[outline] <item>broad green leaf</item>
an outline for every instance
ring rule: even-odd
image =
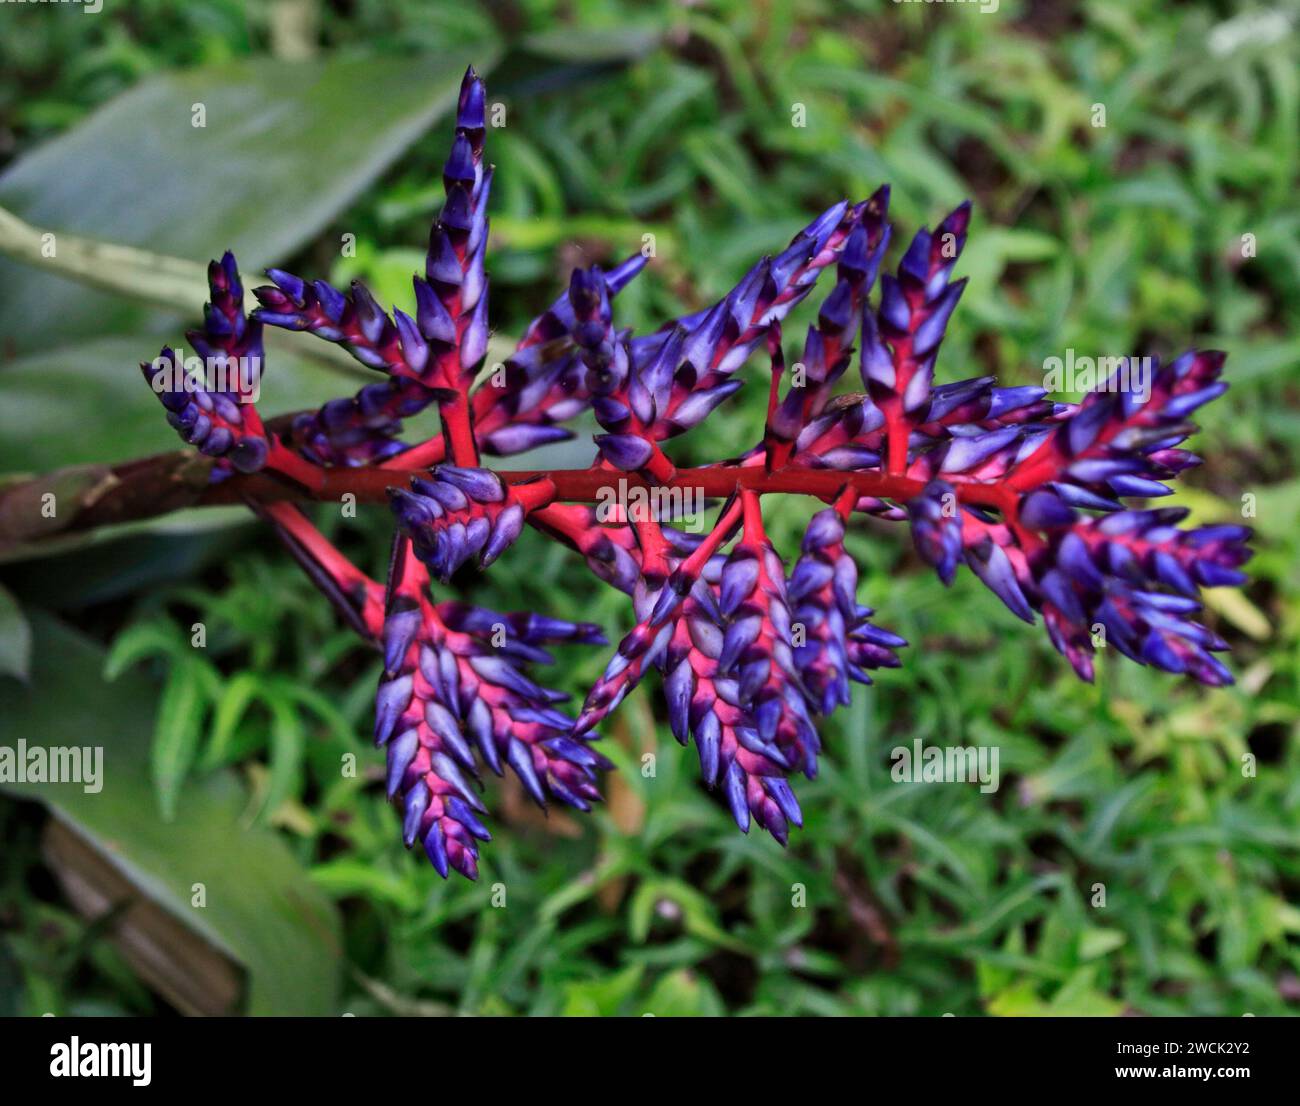
[[[993,997],[986,1003],[988,1013],[996,1017],[1012,1017],[1045,1016],[1047,1005],[1038,998],[1036,983],[1032,980],[1022,980]]]
[[[8,571],[7,577],[26,600],[52,610],[73,610],[150,590],[163,583],[191,578],[216,562],[233,555],[247,537],[242,531],[257,531],[256,516],[241,506],[193,508],[151,519],[88,530],[77,530],[14,546],[0,546],[0,562],[27,562]]]
[[[132,576],[118,574],[98,560],[94,564],[102,578],[91,582],[93,587],[63,587],[45,605],[57,610],[65,606],[63,596],[70,594],[74,599],[69,605],[115,598],[152,580],[175,579],[192,573],[203,564],[209,544],[221,538],[221,532],[243,525],[255,525],[253,517],[244,506],[219,507],[213,506],[188,509],[169,515],[90,530],[79,530],[45,539],[12,545],[0,543],[0,564],[40,561],[42,568],[76,566],[85,562],[74,557],[65,563],[56,559],[63,554],[78,554],[103,547],[105,558],[121,558],[138,571]],[[176,538],[189,539],[184,554],[177,551],[178,542],[170,542],[171,561],[168,568],[155,564],[163,545]],[[157,571],[131,557],[142,549],[128,539],[138,539],[146,547],[141,555],[145,562],[152,562]]]
[[[324,227],[453,105],[466,62],[485,72],[496,62],[496,46],[485,44],[472,55],[390,59],[341,57],[303,63],[258,59],[154,76],[105,105],[69,132],[37,149],[0,178],[0,203],[28,223],[56,232],[63,230],[202,263],[231,247],[247,273],[288,256]],[[156,329],[160,314],[116,295],[90,291],[74,282],[7,261],[0,263],[0,334],[19,353],[123,330]]]
[[[0,676],[14,676],[25,680],[28,674],[31,646],[31,629],[17,600],[4,588],[0,586]]]
[[[0,206],[0,254],[47,271],[53,275],[76,280],[96,288],[188,314],[195,304],[204,302],[208,290],[205,265],[198,261],[182,259],[64,232],[55,235],[54,250],[48,249],[50,232],[27,223]]]
[[[139,364],[157,356],[164,339],[139,334],[103,338],[22,357],[4,365],[0,417],[0,471],[35,472],[81,464],[109,464],[185,446],[165,420],[166,412],[139,372]],[[382,379],[377,373],[342,371],[288,351],[276,350],[267,354],[259,412],[265,417],[319,405],[331,397],[353,393],[367,381]],[[180,326],[167,340],[180,340]]]
[[[552,248],[574,237],[592,237],[610,242],[616,255],[625,256],[640,248],[643,234],[654,233],[657,237],[657,249],[665,253],[678,247],[678,242],[670,231],[655,224],[595,215],[581,215],[562,219],[538,217],[518,218],[502,215],[493,219],[492,230],[495,242],[504,248],[528,250]]]
[[[247,799],[233,775],[223,772],[184,785],[176,821],[166,824],[158,817],[148,774],[155,683],[142,674],[127,673],[110,686],[100,679],[105,656],[98,646],[46,615],[32,613],[34,648],[30,687],[0,677],[0,742],[59,745],[97,745],[103,748],[102,791],[87,795],[79,784],[4,784],[9,793],[43,803],[85,837],[146,896],[243,963],[249,974],[248,1013],[266,1015],[322,1015],[336,1012],[340,944],[338,916],[326,895],[312,884],[277,834],[239,823]],[[190,906],[195,882],[205,885],[208,903],[202,910]]]
[[[963,251],[960,262],[960,275],[969,277],[972,283],[994,286],[1009,262],[1038,262],[1054,259],[1061,251],[1061,243],[1051,236],[1035,231],[1011,228],[981,227],[979,234],[973,236]]]

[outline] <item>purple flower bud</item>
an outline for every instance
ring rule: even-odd
[[[962,517],[954,487],[942,480],[934,480],[922,492],[908,503],[914,544],[919,556],[927,563],[935,567],[944,584],[951,584],[962,549]]]
[[[757,584],[760,572],[760,568],[757,558],[745,551],[738,551],[723,567],[720,606],[723,614],[730,615],[752,594]]]
[[[653,445],[649,440],[635,435],[627,434],[607,434],[595,436],[595,442],[602,455],[614,467],[624,471],[636,471],[649,461],[653,453]]]

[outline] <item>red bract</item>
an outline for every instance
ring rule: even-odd
[[[857,515],[909,522],[917,553],[948,583],[963,562],[1022,620],[1041,612],[1052,642],[1088,680],[1101,642],[1136,661],[1218,685],[1232,678],[1215,655],[1227,645],[1197,620],[1199,588],[1242,583],[1248,530],[1234,525],[1181,529],[1184,511],[1137,508],[1124,501],[1166,495],[1168,481],[1199,460],[1181,447],[1194,409],[1223,392],[1221,353],[1189,353],[1147,374],[1127,361],[1079,406],[1053,403],[1041,387],[996,388],[992,377],[934,384],[943,335],[966,283],[952,280],[970,225],[969,204],[912,238],[894,273],[879,274],[890,239],[886,187],[864,202],[834,204],[716,303],[639,337],[615,323],[615,297],[645,266],[645,257],[579,270],[497,371],[482,373],[489,326],[486,258],[491,167],[483,163],[485,90],[471,69],[466,75],[424,274],[415,276],[413,312],[385,311],[360,283],[346,293],[275,270],[248,319],[233,257],[213,264],[206,326],[190,339],[205,356],[259,355],[262,324],[307,331],[342,346],[386,379],[295,418],[286,442],[264,429],[247,395],[162,392],[173,425],[216,460],[212,474],[266,517],[345,619],[384,654],[374,736],[388,751],[388,792],[401,809],[404,841],[421,844],[438,871],[477,875],[479,843],[488,840],[477,776],[510,768],[535,801],[588,809],[607,761],[591,747],[598,726],[654,668],[662,671],[669,725],[680,742],[694,741],[706,785],[719,788],[742,830],[755,821],[783,843],[803,818],[788,777],[817,772],[818,720],[849,701],[850,683],[897,664],[903,639],[876,625],[856,597],[857,569],[844,544]],[[557,708],[568,696],[535,683],[530,666],[549,663],[547,642],[603,643],[595,626],[432,599],[430,574],[445,584],[475,556],[484,568],[504,556],[525,525],[578,551],[597,577],[632,597],[635,619],[574,719]],[[386,587],[357,571],[282,496],[333,500],[345,492],[370,502],[389,497],[398,528]],[[664,445],[703,422],[743,385],[740,372],[760,349],[767,353],[767,416],[761,432],[741,457],[679,470]],[[562,424],[589,409],[602,427],[586,469],[541,472],[488,470],[480,460],[571,436]],[[642,493],[684,491],[722,503],[708,534],[688,535],[610,495],[619,486]],[[765,533],[762,498],[797,493],[831,504],[812,517],[792,572]],[[786,364],[781,327],[825,272],[836,275],[794,362]],[[436,402],[443,433],[418,443],[401,440],[401,420]],[[836,392],[856,349],[865,393]]]

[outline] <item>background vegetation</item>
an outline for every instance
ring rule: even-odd
[[[278,1012],[680,1014],[1285,1014],[1300,1004],[1300,477],[1300,216],[1295,207],[1300,109],[1300,5],[1139,0],[1003,0],[995,14],[974,6],[785,0],[680,3],[310,0],[108,0],[94,17],[65,4],[0,6],[0,204],[34,225],[143,247],[198,263],[234,245],[247,275],[265,265],[371,283],[382,301],[404,303],[439,196],[448,98],[466,62],[480,65],[508,123],[488,136],[497,171],[490,266],[497,328],[515,334],[577,264],[622,257],[655,233],[658,259],[619,301],[622,321],[644,327],[708,301],[824,206],[892,181],[896,242],[970,196],[977,215],[961,271],[973,278],[944,350],[943,379],[995,372],[1007,383],[1041,383],[1045,357],[1227,349],[1232,392],[1206,410],[1196,448],[1210,459],[1177,497],[1203,520],[1238,520],[1246,493],[1257,507],[1258,551],[1245,594],[1211,593],[1212,623],[1232,642],[1237,687],[1210,692],[1125,663],[1103,661],[1096,687],[1078,683],[1041,632],[1020,625],[966,573],[947,591],[911,555],[905,532],[865,526],[852,542],[879,622],[911,640],[904,659],[827,726],[824,775],[800,788],[809,823],[784,852],[764,835],[740,837],[643,691],[625,703],[602,744],[620,767],[594,817],[539,816],[510,784],[490,786],[494,836],[479,884],[443,880],[399,843],[367,732],[377,668],[266,532],[235,510],[196,512],[87,542],[5,549],[0,585],[0,739],[106,746],[104,795],[46,786],[0,797],[0,1005],[9,1013],[166,1013],[173,1004],[142,984],[111,938],[118,914],[86,918],[67,905],[49,817],[98,843],[126,876],[246,970],[246,1008]],[[179,275],[164,289],[124,296],[0,260],[0,471],[39,471],[172,449],[175,442],[134,366],[197,315],[203,295]],[[616,641],[631,612],[565,552],[527,534],[497,571],[464,575],[464,592],[485,605],[599,620]],[[1001,790],[893,784],[888,750],[914,740],[999,746]],[[354,390],[358,378],[291,339],[272,350],[264,405],[283,412]],[[761,424],[762,388],[750,386],[732,415],[681,441],[682,456],[708,459],[749,444]],[[359,563],[381,574],[391,522],[381,508],[320,521]],[[557,684],[580,694],[604,665],[600,650],[563,652]],[[778,548],[794,549],[808,505],[787,503],[773,526]],[[190,128],[191,103],[207,104],[207,128]],[[207,649],[189,647],[193,622],[207,625]],[[646,751],[658,754],[654,779],[637,770]]]

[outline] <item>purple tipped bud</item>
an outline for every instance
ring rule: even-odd
[[[485,87],[471,65],[465,74],[459,95],[456,126],[469,130],[482,130],[485,125]]]
[[[753,592],[759,578],[760,568],[757,557],[736,555],[729,559],[723,568],[722,573],[720,607],[723,615],[731,615]]]
[[[418,730],[413,728],[403,732],[389,743],[387,753],[387,793],[390,798],[394,797],[401,788],[405,775],[419,748]]]
[[[404,799],[403,841],[408,848],[414,843],[430,800],[429,789],[422,778],[417,781],[407,793]]]
[[[724,777],[724,794],[734,820],[742,832],[748,833],[750,822],[750,813],[746,796],[746,775],[739,762],[733,760]]]
[[[505,498],[505,490],[500,478],[489,470],[458,467],[444,464],[433,471],[439,480],[449,482],[479,503],[499,503]]]
[[[607,434],[595,436],[595,442],[605,459],[616,468],[625,471],[635,471],[647,463],[654,452],[652,443],[646,439],[635,435]]]
[[[1051,529],[1072,525],[1077,518],[1076,513],[1057,495],[1047,490],[1040,490],[1031,493],[1022,499],[1019,509],[1019,518],[1023,524],[1033,529]]]
[[[411,702],[413,683],[411,675],[406,675],[381,684],[377,692],[374,734],[376,744],[382,744],[388,740],[399,719]]]

